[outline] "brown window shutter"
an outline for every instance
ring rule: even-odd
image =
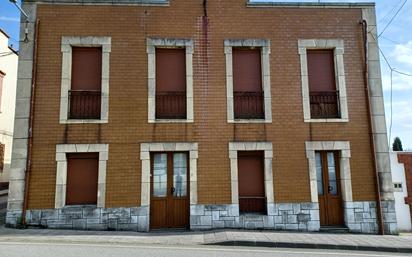
[[[233,48],[233,83],[235,92],[262,92],[262,83],[261,60],[261,49],[237,48]]]
[[[307,50],[308,73],[309,83],[310,98],[311,118],[340,118],[339,103],[339,93],[336,89],[335,77],[334,54],[334,50]]]
[[[308,50],[307,53],[308,69],[309,83],[309,87],[311,92],[318,91],[335,91],[336,89],[335,81],[334,60],[334,55],[333,50]]]
[[[261,55],[261,49],[239,48],[233,48],[232,52],[233,56],[233,73],[234,107],[234,113],[235,119],[264,119],[264,102],[263,104],[264,97],[262,87]]]
[[[74,153],[72,154],[67,154],[67,178],[66,205],[76,205],[97,204],[98,171],[98,153]]]
[[[3,172],[4,166],[5,150],[5,146],[4,144],[0,144],[0,172]]]
[[[70,96],[70,119],[100,119],[101,111],[101,91],[102,69],[102,47],[72,47],[72,74]]]
[[[185,49],[164,49],[158,48],[156,51],[156,118],[178,118],[182,119],[186,118],[186,58]]]
[[[262,151],[256,151],[248,152],[238,151],[238,170],[239,196],[240,212],[259,212],[264,213],[266,210],[266,203],[264,185],[264,167],[263,160],[264,160]]]
[[[99,91],[101,90],[102,68],[102,47],[72,47],[72,67],[71,90],[88,90]]]

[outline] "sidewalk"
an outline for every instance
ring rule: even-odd
[[[215,245],[250,246],[292,248],[330,249],[393,252],[412,253],[412,235],[408,234],[401,236],[390,236],[343,234],[309,233],[288,232],[235,230],[221,230],[200,232],[182,231],[152,232],[148,233],[128,232],[102,231],[48,230],[50,229],[33,229],[19,230],[0,227],[0,242],[29,242],[34,243],[39,242],[59,243],[112,244],[138,245],[147,244],[176,245]]]

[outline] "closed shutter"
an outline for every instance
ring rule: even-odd
[[[239,48],[233,48],[232,52],[233,56],[233,75],[234,113],[235,119],[264,119],[264,111],[262,83],[261,58],[261,49]]]
[[[319,92],[335,91],[336,89],[335,81],[334,60],[334,55],[333,50],[308,50],[307,55],[308,65],[309,87],[311,92]]]
[[[72,47],[72,72],[70,96],[70,119],[100,119],[101,111],[101,91],[102,69],[102,47]]]
[[[5,150],[5,146],[4,144],[0,144],[0,172],[3,172],[4,166]]]
[[[78,205],[97,204],[98,173],[98,153],[77,153],[75,154],[67,154],[67,181],[66,204],[69,205]]]
[[[71,90],[88,90],[99,91],[101,90],[102,70],[102,47],[72,47],[72,67]]]
[[[261,61],[261,54],[260,49],[234,48],[232,52],[233,54],[233,83],[235,92],[262,92],[262,84]]]
[[[266,203],[264,185],[264,173],[263,156],[264,156],[262,151],[244,152],[240,151],[238,154],[238,170],[239,196],[240,212],[258,212],[263,213],[267,210],[265,209]]]
[[[334,54],[334,50],[307,50],[308,73],[311,115],[311,119],[322,118],[340,118],[339,101],[339,93],[336,89],[335,77]]]
[[[186,64],[185,57],[186,59],[185,49],[160,49],[156,49],[156,118],[162,119],[171,119],[175,118],[182,119],[186,118]]]

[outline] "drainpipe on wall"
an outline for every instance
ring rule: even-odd
[[[31,85],[30,106],[29,124],[28,137],[28,141],[27,158],[26,162],[25,183],[24,196],[23,201],[22,220],[22,224],[26,226],[26,212],[28,204],[28,193],[30,178],[31,165],[32,149],[33,135],[33,131],[35,100],[36,77],[37,73],[37,64],[38,42],[39,19],[37,19],[35,24],[35,28],[33,42],[34,47],[33,54],[33,58],[32,81]]]
[[[376,160],[375,145],[373,135],[371,107],[369,90],[368,73],[368,62],[367,29],[367,21],[363,19],[360,23],[362,26],[364,49],[364,74],[365,96],[367,106],[368,122],[370,141],[370,148],[371,148],[374,172],[374,176],[376,192],[377,206],[377,214],[379,233],[380,235],[384,235],[384,225],[382,212],[380,191],[381,192],[379,180],[379,176],[378,171]]]

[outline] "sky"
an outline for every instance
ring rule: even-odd
[[[395,70],[403,73],[412,74],[412,0],[377,0],[376,4],[378,27],[378,33],[379,35],[402,5],[406,1],[404,6],[379,38],[379,42],[380,48],[391,66]],[[403,75],[396,72],[392,72],[392,91],[391,88],[391,70],[381,54],[381,60],[382,76],[388,132],[389,141],[391,146],[394,137],[398,136],[402,141],[403,147],[412,151],[412,76]],[[9,43],[18,49],[19,21],[19,10],[7,0],[0,0],[0,28],[7,32],[11,38]],[[356,1],[340,0],[336,1],[332,0],[321,0],[321,2],[372,2],[369,0],[360,0]],[[284,0],[281,2],[318,2],[311,0],[306,1],[304,0]],[[273,0],[258,0],[261,1],[275,1]]]

